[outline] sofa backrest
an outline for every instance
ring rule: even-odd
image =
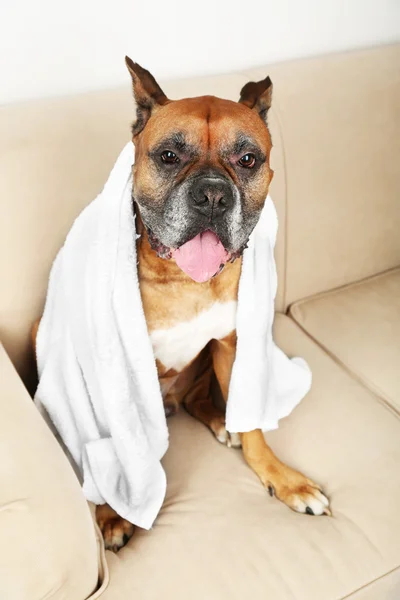
[[[277,187],[272,186],[272,197],[285,211],[285,276],[282,282],[280,302],[286,308],[297,300],[365,278],[400,265],[400,44],[364,51],[353,52],[274,66],[269,69],[274,85],[274,106],[283,142],[284,174]],[[266,69],[258,69],[249,74],[256,80]]]
[[[42,313],[51,265],[75,218],[88,203],[100,192],[119,153],[130,138],[130,126],[134,116],[130,78],[127,71],[127,83],[125,88],[50,100],[0,107],[0,162],[1,166],[0,189],[1,216],[0,225],[0,263],[1,283],[0,306],[0,338],[28,388],[32,390],[34,386],[34,361],[30,333],[33,323]],[[172,83],[164,87],[171,99],[208,93],[237,100],[247,79],[244,75],[234,74],[221,77],[209,77]]]
[[[175,82],[163,85],[165,92],[172,98],[211,94],[236,100],[243,85],[250,79],[262,79],[269,73],[274,83],[274,99],[270,122],[274,146],[272,164],[275,171],[271,194],[277,207],[280,223],[276,252],[279,284],[276,308],[282,311],[295,300],[366,277],[400,264],[398,159],[399,155],[399,45],[263,68],[250,72]],[[51,264],[75,217],[100,191],[119,152],[129,138],[133,112],[130,87],[127,74],[127,86],[121,89],[0,108],[0,200],[1,204],[0,235],[0,338],[28,387],[32,388],[33,357],[30,336],[31,327],[42,311]]]

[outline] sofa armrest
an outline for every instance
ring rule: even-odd
[[[0,561],[0,597],[9,600],[37,600],[45,598],[76,600],[84,600],[94,593],[98,586],[99,576],[99,542],[90,512],[73,470],[55,439],[34,405],[16,372],[4,349],[0,343],[0,524],[1,538]]]

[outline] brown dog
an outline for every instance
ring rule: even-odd
[[[224,412],[217,408],[211,399],[210,382],[214,373],[226,403],[231,372],[236,350],[235,316],[242,252],[262,210],[273,173],[269,166],[271,143],[266,117],[271,104],[272,85],[270,79],[244,85],[238,103],[209,96],[172,101],[167,98],[151,74],[127,58],[126,62],[132,78],[137,117],[132,128],[135,151],[133,202],[140,237],[137,243],[140,290],[149,333],[153,346],[166,413],[173,414],[182,403],[189,413],[209,427],[219,441],[230,446],[242,446],[245,459],[269,491],[295,511],[316,515],[330,514],[328,500],[317,484],[281,462],[269,448],[260,429],[232,436],[226,431]],[[104,536],[106,547],[117,551],[133,534],[133,526],[119,516],[107,505],[97,507],[97,519]]]

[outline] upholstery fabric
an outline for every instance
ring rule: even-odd
[[[400,269],[396,269],[372,278],[295,304],[291,308],[291,314],[298,324],[347,369],[352,373],[366,386],[387,403],[400,411]]]

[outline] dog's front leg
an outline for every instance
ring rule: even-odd
[[[286,465],[277,458],[266,442],[261,430],[257,429],[252,431],[240,434],[244,456],[246,461],[260,479],[262,483],[268,490],[271,496],[275,496],[297,512],[313,515],[330,515],[329,502],[319,486],[299,472]]]
[[[105,548],[116,552],[127,543],[133,534],[134,530],[134,525],[120,516],[107,504],[96,506],[96,519],[104,538]]]
[[[259,428],[248,432],[239,433],[244,456],[247,463],[258,476],[263,484],[268,490],[271,496],[275,496],[295,511],[315,515],[330,515],[329,502],[319,486],[299,472],[286,465],[277,458],[266,442],[263,433]],[[212,344],[213,366],[225,403],[228,398],[229,384],[236,351],[236,335],[234,331],[228,336],[221,340],[215,340]]]

